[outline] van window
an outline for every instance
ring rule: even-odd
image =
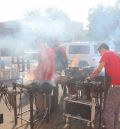
[[[98,51],[98,45],[94,45],[94,50],[95,54],[99,54]]]
[[[90,50],[90,46],[86,45],[71,45],[69,49],[69,54],[89,54]]]

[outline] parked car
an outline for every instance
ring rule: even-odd
[[[69,68],[70,67],[81,67],[90,66],[94,66],[92,67],[96,66],[99,58],[99,53],[98,55],[97,47],[96,43],[90,42],[71,42],[73,43],[69,43],[61,44],[61,46],[65,48],[68,59]]]

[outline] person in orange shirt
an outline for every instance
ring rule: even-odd
[[[38,65],[34,71],[34,78],[37,80],[42,80],[40,81],[45,80],[51,81],[53,79],[54,75],[55,60],[53,59],[55,58],[54,55],[55,57],[53,49],[46,46],[47,45],[42,44],[40,50],[41,48],[39,56],[40,56],[40,58],[38,64]]]
[[[35,96],[36,108],[39,113],[38,114],[45,111],[46,110],[46,106],[48,106],[49,112],[50,114],[51,104],[51,92],[48,91],[52,91],[51,88],[51,86],[53,86],[52,80],[54,79],[54,64],[55,66],[54,59],[54,53],[53,49],[49,47],[44,44],[41,44],[40,46],[39,61],[37,66],[35,70],[34,71],[34,80],[40,81],[39,82],[42,88],[43,92],[45,92],[46,96],[45,98],[45,95],[38,92],[37,92]],[[47,119],[49,119],[48,117]]]

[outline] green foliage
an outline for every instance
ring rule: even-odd
[[[114,44],[117,44],[117,42],[120,42],[120,38],[119,40],[120,34],[120,0],[117,0],[117,1],[114,7],[106,6],[108,7],[100,5],[96,8],[91,9],[89,12],[88,19],[89,22],[88,29],[89,27],[88,36],[90,40],[109,41],[114,42]]]

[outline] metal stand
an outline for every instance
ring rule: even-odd
[[[47,120],[47,122],[49,121],[50,117],[50,105],[49,94],[45,94],[46,107],[45,108],[44,115],[42,116],[40,116],[36,118],[34,118],[34,107],[33,109],[34,105],[34,94],[32,90],[33,85],[31,84],[27,85],[29,86],[18,84],[13,83],[13,86],[16,91],[16,89],[17,87],[22,88],[25,90],[21,90],[23,91],[19,93],[22,94],[24,92],[27,92],[29,96],[29,102],[30,108],[27,110],[23,111],[22,108],[23,108],[21,104],[20,107],[20,113],[17,113],[17,99],[16,101],[17,94],[15,94],[14,98],[15,102],[14,111],[14,116],[15,124],[16,126],[18,122],[18,118],[22,120],[20,121],[24,121],[28,123],[29,125],[30,123],[30,129],[33,129],[34,127],[35,122],[40,121],[41,123],[45,120]],[[22,117],[23,114],[26,113],[29,112],[29,114],[30,118],[28,119]],[[22,124],[20,127],[21,127],[24,125]],[[25,122],[24,126],[26,124]],[[20,100],[21,102],[21,99]]]
[[[102,100],[103,100],[102,95],[102,86],[100,86],[100,98],[99,111],[99,125],[98,129],[101,129],[102,125],[102,103],[103,105]]]

